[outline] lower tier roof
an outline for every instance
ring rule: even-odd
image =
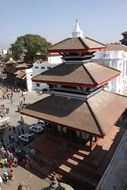
[[[102,136],[106,135],[111,128],[117,121],[125,110],[126,110],[127,104],[127,98],[123,96],[102,90],[91,97],[87,100],[75,98],[56,95],[52,95],[45,98],[37,102],[30,105],[26,108],[21,110],[21,114],[27,115],[36,118],[48,121],[49,122],[61,125],[72,129],[77,130],[83,131],[88,133],[93,134],[96,136]]]

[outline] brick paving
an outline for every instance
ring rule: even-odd
[[[14,171],[15,177],[14,181],[8,181],[8,184],[2,184],[2,190],[17,190],[18,185],[20,182],[27,186],[27,189],[30,190],[41,190],[49,185],[49,180],[47,179],[43,179],[34,174],[27,170],[19,166],[16,168],[14,168]],[[23,98],[20,93],[14,93],[13,98],[13,102],[11,105],[11,101],[8,99],[0,99],[0,105],[3,104],[4,104],[6,108],[9,108],[9,114],[6,115],[10,117],[9,127],[14,126],[16,130],[16,133],[13,132],[13,130],[5,129],[5,131],[3,134],[3,138],[6,145],[10,144],[9,143],[9,140],[8,135],[11,134],[16,137],[15,138],[15,139],[18,138],[18,129],[20,126],[19,121],[21,116],[19,112],[17,112],[17,107],[22,100],[23,102]],[[39,100],[46,96],[45,95],[41,95],[33,91],[34,92],[27,92],[25,95],[25,103],[33,103],[38,100]],[[37,119],[28,117],[27,116],[23,116],[24,120],[24,126],[25,132],[27,132],[29,127],[32,123],[37,122]],[[8,168],[0,168],[0,175],[6,170],[8,170]],[[1,143],[0,145],[1,147]]]

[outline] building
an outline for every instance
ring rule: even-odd
[[[3,49],[0,49],[0,56],[3,57],[7,54],[7,50]]]
[[[31,167],[39,171],[43,175],[47,176],[54,172],[56,173],[60,180],[64,179],[66,181],[71,183],[75,188],[77,184],[79,189],[95,189],[105,170],[115,150],[122,135],[119,127],[126,111],[127,106],[127,98],[121,95],[109,92],[104,90],[104,86],[111,80],[121,74],[118,70],[109,68],[109,67],[99,64],[91,59],[96,51],[105,49],[105,45],[88,37],[85,38],[77,22],[75,28],[72,34],[72,38],[68,38],[52,46],[49,50],[50,53],[58,53],[62,55],[65,62],[32,78],[33,82],[40,82],[49,84],[50,92],[45,98],[21,110],[21,114],[36,118],[41,120],[45,120],[47,124],[45,128],[45,132],[29,146],[35,149],[36,153],[34,156],[34,161],[31,165]]]
[[[108,44],[105,50],[103,51],[97,51],[95,54],[94,60],[95,60],[106,66],[116,69],[120,71],[120,73],[119,77],[116,78],[111,81],[107,84],[105,88],[110,91],[121,94],[125,94],[124,93],[127,87],[127,46],[120,44]]]
[[[23,63],[19,63],[14,61],[10,61],[3,63],[6,65],[4,70],[4,74],[6,74],[6,77],[4,81],[5,85],[12,87],[14,87],[16,89],[26,90],[26,75],[25,70],[29,67],[28,64],[21,62]]]
[[[56,66],[57,65],[62,63],[64,61],[60,58],[63,57],[57,54],[50,54],[48,57],[48,61],[43,61],[39,60],[34,63],[32,68],[26,69],[26,76],[27,90],[29,91],[36,90],[38,91],[39,89],[39,91],[44,89],[48,89],[49,86],[45,83],[39,83],[41,82],[35,83],[37,82],[32,81],[32,77],[33,77],[39,74]]]
[[[48,63],[51,64],[59,64],[63,62],[62,57],[61,55],[54,53],[50,54],[48,54]]]
[[[126,31],[122,33],[123,37],[123,39],[119,41],[124,45],[127,45],[127,31]]]

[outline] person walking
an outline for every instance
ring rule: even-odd
[[[1,144],[4,144],[4,141],[2,135],[1,138]]]
[[[10,134],[9,134],[8,138],[9,136],[9,142],[11,142],[12,138]]]
[[[23,135],[25,132],[23,126],[22,126],[21,131]]]
[[[24,119],[22,115],[20,119],[21,124],[24,124]]]
[[[6,183],[8,182],[8,173],[9,172],[5,171],[2,176],[3,182]]]
[[[23,96],[23,100],[25,103],[25,96]]]
[[[16,130],[15,126],[13,126],[13,127],[13,131],[15,134]]]
[[[14,171],[12,169],[9,173],[9,178],[10,180],[14,180]]]

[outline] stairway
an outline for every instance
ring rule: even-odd
[[[34,160],[37,163],[32,165],[38,170],[42,175],[46,177],[50,175],[53,171],[58,177],[59,175],[61,180],[66,179],[79,184],[84,188],[87,186],[91,190],[95,189],[101,177],[108,165],[121,139],[124,132],[124,130],[119,130],[121,129],[116,126],[112,127],[107,136],[106,135],[103,139],[99,139],[92,151],[90,151],[86,150],[83,146],[70,147],[64,139],[63,140],[59,138],[54,139],[55,137],[48,138],[43,134],[37,139],[32,143],[29,145],[36,150],[36,154]]]

